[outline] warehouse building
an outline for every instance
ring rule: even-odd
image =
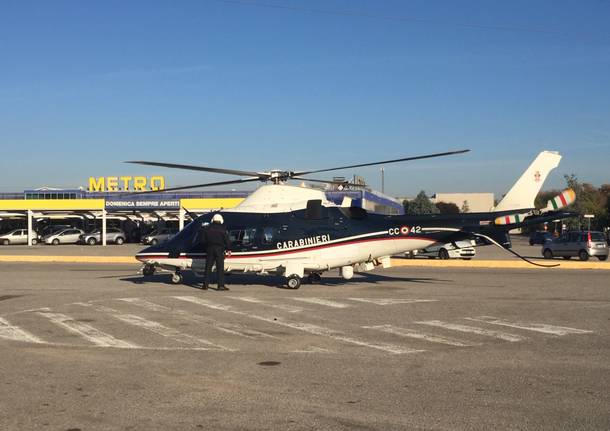
[[[125,187],[121,190],[117,185],[122,183],[113,179],[133,177],[107,177],[110,181],[90,180],[90,190],[42,188],[25,191],[21,193],[0,193],[0,234],[13,229],[27,229],[27,241],[30,246],[33,240],[45,228],[54,225],[64,225],[89,231],[95,228],[100,229],[102,244],[106,246],[106,228],[111,227],[120,228],[127,233],[128,241],[137,242],[145,232],[163,227],[170,227],[180,230],[194,217],[203,213],[236,207],[252,192],[246,191],[215,191],[169,192],[158,190],[145,194],[136,194],[135,191],[144,191],[145,183],[133,181],[136,187],[124,180]],[[363,187],[362,188],[341,190],[333,189],[326,191],[327,199],[332,202],[340,204],[346,196],[351,199],[352,205],[362,207],[373,213],[386,214],[403,214],[403,207],[400,201]],[[162,187],[164,183],[163,177],[152,177]]]
[[[437,193],[430,198],[433,203],[443,202],[448,203],[454,203],[459,208],[461,212],[489,212],[494,206],[494,193]]]

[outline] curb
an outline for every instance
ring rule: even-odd
[[[559,263],[559,266],[554,268],[547,268],[535,266],[519,260],[472,260],[468,261],[460,260],[439,260],[409,259],[402,259],[392,258],[391,263],[393,267],[433,267],[444,268],[448,267],[453,268],[477,268],[510,269],[524,269],[547,270],[551,269],[578,270],[610,270],[610,262],[589,262],[557,260],[545,260],[540,263],[547,264],[555,264]]]
[[[0,257],[0,262],[45,263],[98,263],[102,264],[125,263],[134,264],[139,263],[134,257],[130,256],[45,256],[23,255],[5,255]]]
[[[457,260],[407,259],[391,258],[391,267],[420,267],[443,268],[457,268],[474,269],[478,268],[495,269],[534,269],[543,270],[554,269],[577,270],[610,270],[610,262],[600,262],[563,261],[556,260],[543,262],[548,263],[560,263],[560,266],[553,268],[544,268],[534,266],[522,261],[514,260],[469,260],[471,261]],[[140,264],[133,256],[45,256],[23,255],[5,255],[0,257],[0,262],[29,263],[84,263],[115,264],[119,263],[128,264]]]

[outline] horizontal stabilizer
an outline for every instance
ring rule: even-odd
[[[523,213],[502,215],[493,220],[495,225],[509,225],[522,223],[527,217],[544,214],[558,210],[568,206],[574,202],[576,198],[575,192],[571,189],[567,189],[547,202],[546,209],[531,211]]]
[[[576,195],[573,189],[565,189],[562,193],[550,200],[549,200],[545,209],[547,211],[551,211],[561,209],[568,206],[574,202],[576,198]]]
[[[519,223],[523,222],[523,220],[531,213],[524,213],[522,214],[517,214],[498,217],[494,220],[494,224],[497,225],[507,225]]]

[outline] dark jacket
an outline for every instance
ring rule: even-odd
[[[223,247],[226,251],[230,251],[230,242],[228,234],[225,227],[221,224],[213,223],[202,229],[201,242],[205,244],[206,247],[218,246]]]

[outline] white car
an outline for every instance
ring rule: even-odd
[[[449,243],[435,243],[428,247],[427,248],[406,253],[406,258],[413,258],[416,256],[422,256],[430,258],[448,259],[452,258],[457,259],[471,260],[476,254],[476,249],[473,247],[475,241],[469,241],[463,240]]]
[[[28,233],[27,229],[16,229],[0,236],[0,244],[6,245],[13,244],[27,244]],[[37,244],[38,241],[36,232],[33,232],[32,245]]]
[[[43,238],[45,244],[59,245],[60,244],[76,244],[79,240],[80,236],[84,234],[83,230],[75,228],[68,228],[56,233],[50,235]]]

